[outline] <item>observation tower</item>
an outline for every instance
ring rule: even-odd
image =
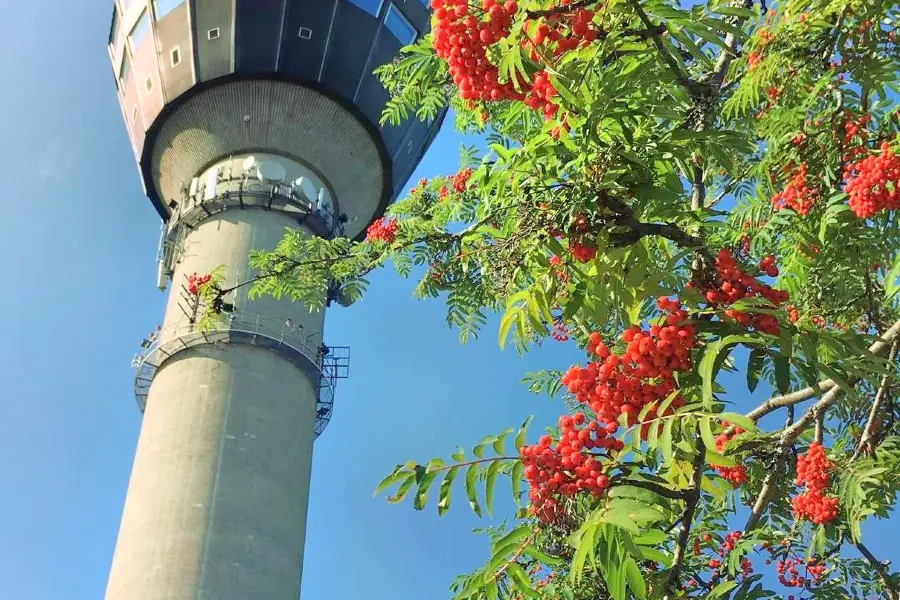
[[[275,248],[287,228],[298,228],[309,235],[358,237],[398,194],[433,139],[444,116],[427,123],[411,118],[398,127],[377,125],[388,95],[372,72],[429,29],[428,0],[116,0],[107,45],[120,104],[144,191],[163,220],[157,268],[157,286],[170,291],[162,326],[144,340],[134,360],[137,400],[143,419],[106,594],[106,600],[297,600],[300,588],[313,442],[331,418],[334,383],[348,373],[349,349],[323,346],[324,316],[286,299],[262,298],[249,301],[245,287],[228,296],[222,318],[209,329],[197,327],[198,298],[189,291],[188,277],[225,266],[223,289],[250,278],[249,251]]]

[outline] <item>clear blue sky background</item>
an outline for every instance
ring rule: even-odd
[[[129,365],[142,337],[161,320],[164,297],[154,287],[158,218],[142,193],[123,126],[104,45],[110,23],[108,2],[6,2],[0,21],[0,178],[7,225],[0,239],[3,289],[0,307],[0,598],[22,600],[96,600],[103,595],[140,423],[132,392],[133,376]],[[411,300],[412,284],[385,272],[374,274],[368,297],[351,308],[330,311],[325,335],[330,344],[352,346],[352,378],[339,384],[335,418],[316,445],[302,597],[335,600],[365,597],[373,600],[442,599],[453,576],[476,567],[486,556],[485,541],[468,532],[484,524],[469,513],[463,500],[442,520],[430,509],[421,513],[371,497],[376,482],[398,462],[446,454],[536,413],[541,426],[553,422],[562,405],[530,394],[517,382],[524,372],[544,367],[565,368],[580,356],[570,345],[550,344],[523,359],[497,348],[494,322],[479,342],[463,347],[444,323],[443,304]],[[455,171],[458,139],[449,129],[440,136],[413,179]],[[890,557],[889,527],[867,538],[878,556]]]

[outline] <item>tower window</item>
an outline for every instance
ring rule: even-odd
[[[127,50],[123,51],[123,55],[119,71],[119,78],[123,85],[126,83],[127,78],[130,73],[130,61],[129,56]]]
[[[170,62],[172,67],[175,67],[179,65],[181,61],[180,47],[176,47],[171,50],[170,57]]]
[[[220,36],[220,29],[218,28],[213,28],[208,31],[207,36],[208,40],[214,40],[219,38]]]
[[[152,76],[148,76],[145,80],[145,88],[147,92],[151,91],[153,87],[153,83]]]
[[[109,44],[113,44],[117,40],[120,26],[118,10],[114,7],[111,25],[109,37]]]
[[[136,24],[132,30],[129,36],[132,48],[135,51],[150,31],[150,20],[148,11],[145,9],[142,13]]]
[[[383,0],[349,0],[351,4],[356,6],[370,14],[376,16],[380,13],[383,2]]]
[[[304,27],[300,27],[298,37],[305,40],[308,40],[312,38],[312,29]]]
[[[155,18],[159,20],[172,11],[183,4],[184,4],[185,0],[153,0]]]
[[[411,44],[416,38],[417,33],[415,29],[397,7],[392,3],[389,8],[385,18],[385,25],[388,29],[401,44],[406,45]]]
[[[132,112],[131,119],[131,125],[135,125],[137,120],[138,114],[138,108],[139,107],[135,106]]]

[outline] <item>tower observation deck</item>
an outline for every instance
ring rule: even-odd
[[[250,301],[243,287],[227,299],[235,309],[211,329],[199,330],[185,286],[188,276],[225,266],[226,287],[250,278],[249,251],[274,248],[288,227],[321,237],[358,237],[399,193],[436,134],[444,115],[428,124],[411,118],[396,128],[377,124],[388,95],[372,72],[429,29],[428,0],[116,0],[108,44],[120,104],[144,191],[163,220],[157,275],[158,287],[170,289],[162,326],[143,343],[135,359],[137,404],[144,415],[106,594],[107,600],[296,600],[300,589],[313,441],[330,421],[335,382],[347,374],[349,350],[323,346],[324,316],[286,299],[258,298]]]

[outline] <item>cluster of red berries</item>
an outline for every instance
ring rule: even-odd
[[[890,148],[889,143],[883,142],[880,154],[870,154],[859,160],[847,164],[844,169],[845,191],[848,195],[850,208],[860,218],[869,218],[883,210],[900,210],[900,158]]]
[[[453,191],[460,193],[464,192],[466,189],[470,178],[473,172],[471,168],[466,168],[453,175],[452,184]]]
[[[560,438],[555,444],[549,435],[542,436],[537,444],[519,448],[525,468],[524,475],[529,487],[529,497],[533,514],[546,523],[557,519],[561,506],[558,497],[572,497],[583,491],[598,497],[610,486],[602,464],[591,450],[620,451],[624,443],[613,436],[617,429],[616,424],[605,425],[596,420],[590,420],[581,412],[570,416],[564,415],[559,418]]]
[[[742,537],[742,531],[734,531],[727,534],[726,535],[722,544],[716,551],[719,556],[723,558],[735,549],[737,543]],[[745,555],[740,561],[741,574],[746,577],[753,573],[753,569],[752,562]],[[711,559],[708,564],[710,569],[717,572],[721,567],[723,562],[719,559]],[[704,537],[704,541],[709,541],[712,537],[708,533]],[[718,578],[719,573],[715,572],[712,577],[714,579]],[[695,540],[695,554],[697,554],[696,549],[699,541]]]
[[[377,241],[382,241],[388,244],[392,243],[396,236],[398,225],[396,219],[381,218],[370,225],[367,230],[366,236],[366,240],[370,242]]]
[[[569,239],[569,252],[575,260],[582,263],[586,263],[592,260],[597,255],[597,248],[591,245],[583,243],[575,239]]]
[[[557,94],[556,90],[550,81],[549,76],[546,71],[540,71],[534,75],[532,88],[528,96],[524,99],[524,103],[528,106],[533,109],[542,111],[545,118],[549,119],[553,117],[560,107],[551,100]]]
[[[713,468],[721,477],[727,481],[734,487],[738,487],[747,482],[747,470],[745,465],[738,465],[730,467],[714,465]],[[724,454],[726,446],[730,440],[730,436],[725,433],[721,433],[715,438],[716,450],[719,454]],[[743,429],[739,427],[735,427],[734,434],[738,434],[743,433]],[[722,425],[727,429],[729,428],[729,422],[723,421]]]
[[[550,336],[555,340],[561,342],[565,342],[569,340],[569,332],[568,328],[561,318],[558,318],[553,320],[553,328]]]
[[[567,283],[569,278],[567,273],[559,267],[562,265],[562,260],[558,255],[553,255],[549,260],[550,264],[554,269],[554,273],[558,280],[562,283]]]
[[[192,273],[188,278],[188,293],[195,296],[199,294],[201,287],[207,284],[211,281],[212,277],[209,273],[201,276],[196,273]]]
[[[807,215],[818,199],[818,191],[815,189],[810,189],[807,183],[807,162],[802,162],[786,185],[783,191],[770,198],[774,208],[778,210],[785,208],[791,209],[802,216]]]
[[[802,587],[806,582],[806,578],[800,575],[796,566],[802,563],[801,558],[787,558],[776,563],[776,569],[779,582],[786,587]]]
[[[439,201],[443,201],[449,195],[449,191],[446,185],[442,185],[438,192],[437,196]]]
[[[676,300],[661,296],[656,305],[666,314],[663,325],[655,324],[645,331],[636,326],[625,330],[621,337],[627,346],[622,354],[612,354],[596,332],[591,334],[587,348],[597,359],[583,367],[573,366],[562,376],[562,382],[578,401],[590,407],[602,423],[614,425],[623,413],[629,425],[635,424],[642,409],[649,404],[660,402],[676,389],[674,375],[676,371],[686,371],[691,368],[690,353],[695,343],[695,327],[686,323],[687,314]],[[646,416],[648,420],[656,417],[656,408],[651,408]],[[677,398],[667,410],[671,411],[683,403]],[[647,433],[645,424],[642,435]]]
[[[481,16],[468,6],[468,0],[431,0],[431,6],[434,10],[433,17],[432,44],[438,56],[447,62],[450,73],[463,99],[472,100],[496,101],[523,98],[511,81],[500,83],[498,68],[488,60],[487,48],[507,36],[513,17],[518,10],[518,4],[513,0],[500,3],[495,0],[483,0]]]
[[[828,470],[832,468],[832,464],[826,456],[825,451],[821,444],[814,441],[809,447],[806,454],[798,456],[796,468],[796,485],[804,485],[806,490],[792,499],[793,512],[796,519],[806,518],[815,524],[824,524],[833,521],[838,515],[838,498],[826,496],[824,492],[828,486],[829,481]]]
[[[717,286],[705,291],[706,300],[710,306],[726,306],[734,303],[743,298],[763,297],[776,306],[780,306],[790,298],[788,293],[771,287],[759,281],[739,268],[735,259],[729,251],[723,248],[718,252],[715,263],[717,275]],[[773,315],[728,309],[725,314],[746,327],[770,334],[778,334],[779,330],[777,318]],[[766,256],[760,263],[760,271],[773,277],[779,275],[772,256]],[[695,287],[690,282],[688,286]]]

